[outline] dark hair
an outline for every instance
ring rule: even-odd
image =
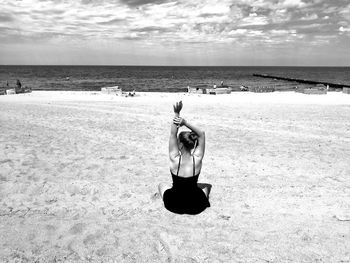
[[[198,136],[193,132],[186,131],[182,131],[178,136],[179,140],[184,146],[187,150],[192,150],[195,146],[197,143]]]

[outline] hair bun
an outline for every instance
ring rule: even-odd
[[[191,141],[192,139],[194,142],[198,139],[198,135],[196,133],[192,132],[190,134]]]
[[[179,139],[182,144],[183,144],[186,149],[190,150],[194,148],[196,146],[198,137],[194,132],[184,131],[179,134]]]

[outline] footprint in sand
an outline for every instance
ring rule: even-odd
[[[8,181],[7,177],[4,176],[0,174],[0,181],[3,182],[7,182]]]
[[[350,213],[339,213],[333,216],[333,217],[337,219],[339,221],[350,221]]]
[[[161,233],[158,241],[159,241],[157,249],[160,259],[161,262],[172,262],[173,260],[173,256],[170,249],[169,244],[167,240],[166,235],[165,233]]]
[[[160,194],[157,192],[158,193],[154,193],[151,197],[151,200],[155,201],[156,200],[160,198]]]
[[[127,199],[131,197],[132,195],[129,193],[125,193],[121,195],[120,198],[123,199]]]
[[[224,220],[228,220],[232,217],[231,216],[223,215],[219,215],[219,218]]]
[[[83,244],[86,246],[92,245],[91,246],[96,244],[98,240],[102,237],[102,233],[98,232],[94,234],[90,234],[85,237],[83,241]]]
[[[78,223],[76,224],[72,227],[70,228],[69,232],[74,235],[82,233],[85,227],[85,224],[81,223]]]
[[[8,163],[13,164],[13,161],[10,159],[3,159],[5,160],[0,160],[0,164],[3,164]]]
[[[178,248],[180,240],[179,237],[169,235],[169,234],[165,232],[161,232],[159,236],[159,246],[158,250],[159,254],[165,256],[166,258],[166,262],[173,262],[174,260],[174,255],[175,257],[178,253]]]
[[[46,230],[48,235],[50,236],[54,234],[56,230],[56,227],[53,225],[46,225],[45,228]]]

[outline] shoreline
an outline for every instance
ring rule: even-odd
[[[7,95],[0,96],[0,101],[29,101],[33,100],[37,101],[42,99],[45,100],[80,100],[103,101],[115,101],[127,99],[134,100],[140,100],[140,98],[147,98],[152,99],[156,98],[169,99],[185,99],[187,98],[196,101],[198,100],[211,101],[215,103],[222,100],[225,101],[231,100],[233,102],[241,104],[249,103],[298,104],[304,104],[345,105],[350,104],[350,96],[341,92],[335,91],[328,92],[327,94],[304,94],[291,91],[278,91],[267,93],[241,92],[233,92],[229,94],[212,95],[208,94],[196,94],[184,92],[136,92],[136,96],[133,97],[124,95],[104,94],[99,91],[53,91],[49,90],[43,91],[35,91],[35,90],[30,93]]]

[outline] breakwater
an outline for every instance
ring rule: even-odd
[[[350,87],[350,85],[335,83],[320,81],[311,80],[295,78],[287,77],[276,76],[267,74],[260,74],[254,73],[253,76],[258,77],[265,78],[269,78],[279,80],[291,81],[306,84],[314,84],[312,85],[322,84],[331,88],[337,89],[341,89],[344,87]]]

